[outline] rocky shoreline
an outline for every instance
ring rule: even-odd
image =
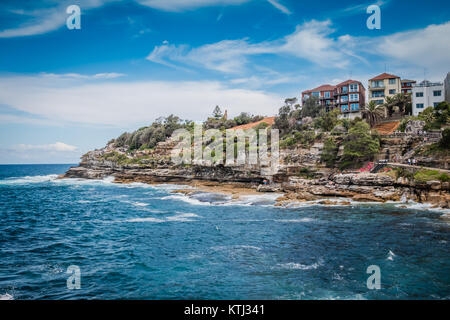
[[[261,183],[264,179],[257,170],[249,171],[243,168],[217,167],[205,167],[199,166],[154,168],[138,166],[131,166],[125,167],[101,164],[94,165],[82,163],[77,167],[72,167],[61,178],[101,179],[110,176],[114,177],[116,183],[129,183],[138,182],[152,184],[170,183],[190,186],[202,191],[228,194],[235,198],[244,195],[271,193],[277,193],[284,194],[277,199],[278,206],[284,206],[294,202],[316,201],[325,205],[346,205],[350,204],[349,200],[357,202],[374,202],[383,203],[389,201],[426,203],[430,204],[435,208],[450,208],[450,187],[448,182],[432,181],[420,184],[404,178],[395,179],[391,176],[384,174],[362,173],[332,174],[328,176],[315,179],[309,179],[281,174],[276,177],[278,181],[267,185]],[[176,191],[187,194],[193,189],[181,189]]]

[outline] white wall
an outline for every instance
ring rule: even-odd
[[[427,108],[430,107],[434,107],[434,104],[441,102],[445,100],[445,91],[443,83],[438,85],[425,86],[423,87],[417,86],[413,87],[412,92],[413,115],[416,116]],[[434,91],[438,91],[441,90],[441,96],[434,96]],[[422,92],[424,97],[417,97],[415,93]],[[425,108],[417,108],[417,104],[423,104]]]

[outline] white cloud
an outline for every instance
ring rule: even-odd
[[[283,99],[279,96],[262,91],[232,88],[222,83],[214,81],[182,82],[149,81],[127,82],[110,82],[103,80],[95,80],[55,78],[39,76],[24,76],[0,77],[0,103],[21,111],[53,121],[92,124],[100,124],[118,126],[122,127],[151,122],[158,117],[175,114],[185,119],[198,120],[203,120],[210,115],[214,106],[218,105],[227,110],[230,115],[237,114],[244,110],[256,114],[274,115]]]
[[[275,7],[275,8],[279,10],[283,13],[289,15],[291,14],[291,11],[283,5],[281,4],[276,0],[266,0],[271,4]]]
[[[349,58],[356,56],[349,47],[348,42],[349,36],[334,38],[330,35],[335,31],[331,27],[331,21],[317,21],[313,20],[297,27],[295,32],[281,39],[256,43],[251,43],[248,39],[232,40],[224,40],[216,43],[204,45],[197,48],[190,48],[186,45],[173,45],[165,44],[155,47],[147,57],[148,60],[171,67],[177,67],[181,64],[196,66],[225,73],[241,74],[247,71],[248,62],[251,56],[266,54],[283,55],[288,55],[313,62],[321,66],[343,68],[349,65]]]
[[[180,12],[181,11],[211,6],[226,5],[240,5],[251,0],[138,0],[136,1],[142,5],[161,10],[166,11]]]
[[[449,71],[450,65],[450,22],[438,25],[431,25],[423,29],[409,31],[396,33],[392,35],[369,40],[370,47],[375,49],[378,54],[393,59],[397,64],[402,65],[408,64],[423,73],[423,68],[427,68],[431,74],[445,74]]]
[[[82,74],[74,73],[59,74],[49,73],[44,73],[40,74],[44,77],[55,78],[64,78],[71,79],[69,78],[78,79],[112,79],[125,76],[125,74],[119,73],[109,72],[111,73],[99,73],[91,75]]]
[[[66,144],[62,142],[57,142],[52,144],[34,145],[24,144],[20,144],[12,148],[17,151],[30,151],[34,150],[39,151],[62,152],[73,152],[78,150],[78,148],[74,146]]]

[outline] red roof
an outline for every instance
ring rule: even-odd
[[[363,87],[364,87],[363,85],[360,81],[354,80],[349,80],[345,81],[335,86],[339,87],[343,86],[353,83],[357,83]]]
[[[381,74],[371,79],[368,80],[371,81],[378,80],[391,79],[396,78],[400,78],[400,77],[386,73],[382,73],[384,74]]]
[[[328,91],[333,91],[335,88],[336,87],[328,84],[324,84],[326,85],[322,85],[314,89],[309,90],[302,92],[305,93],[317,92]]]

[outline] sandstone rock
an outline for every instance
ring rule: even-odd
[[[374,196],[362,194],[358,194],[358,195],[353,196],[353,198],[351,198],[355,201],[366,202],[384,202],[384,200],[376,197]]]
[[[266,193],[273,192],[280,192],[281,190],[281,185],[279,184],[272,184],[268,185],[260,185],[257,187],[257,191],[260,192],[268,192]]]
[[[434,180],[432,181],[428,181],[427,184],[431,189],[436,190],[440,190],[441,188],[441,182],[439,181]]]

